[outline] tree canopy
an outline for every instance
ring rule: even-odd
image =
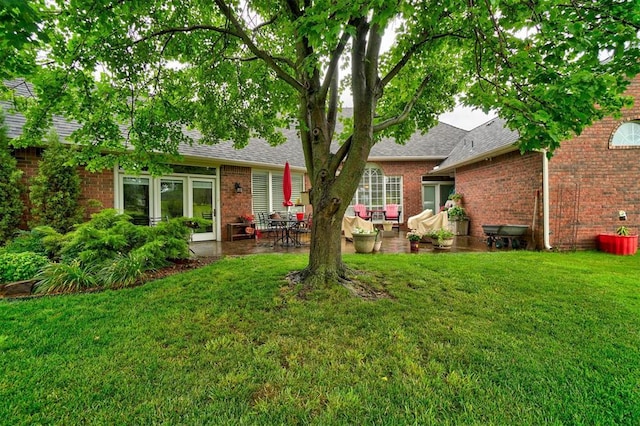
[[[379,136],[390,135],[402,144],[413,132],[434,126],[439,114],[451,108],[460,96],[466,104],[494,110],[520,132],[521,149],[554,148],[598,118],[616,112],[631,101],[621,95],[631,77],[640,72],[639,53],[640,5],[637,1],[547,0],[534,1],[506,0],[431,1],[373,0],[271,0],[249,1],[152,0],[137,2],[109,0],[56,0],[41,25],[49,38],[42,70],[34,79],[40,101],[30,106],[27,139],[41,139],[50,113],[63,113],[85,125],[73,138],[87,147],[84,156],[90,167],[100,167],[117,158],[129,168],[148,166],[155,151],[176,155],[178,144],[188,140],[182,129],[189,126],[202,132],[201,144],[231,139],[240,148],[254,135],[275,144],[282,142],[281,128],[297,126],[313,191],[314,218],[333,230],[325,238],[314,234],[310,266],[315,272],[333,262],[329,277],[340,269],[339,227],[334,218],[342,216],[355,191],[371,148]],[[350,90],[354,117],[346,123],[340,146],[334,143],[341,88]],[[382,49],[384,40],[392,41],[390,48]],[[111,157],[95,155],[109,151]],[[124,147],[136,149],[125,154]]]

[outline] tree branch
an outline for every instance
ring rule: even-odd
[[[331,53],[330,58],[331,58],[326,74],[325,78],[320,91],[320,96],[325,97],[330,87],[340,61],[340,59],[349,40],[351,36],[345,29],[335,49]],[[346,26],[351,26],[355,23],[351,21]]]
[[[428,42],[447,37],[465,38],[464,35],[457,32],[448,32],[446,33],[438,34],[429,36],[427,35],[423,38],[411,46],[396,65],[383,78],[380,85],[382,89],[400,72],[413,56],[419,51],[422,46]]]
[[[267,53],[259,48],[251,39],[238,20],[238,19],[224,0],[215,0],[216,5],[232,24],[236,32],[231,34],[235,35],[241,39],[250,51],[263,61],[270,68],[274,71],[279,78],[288,84],[300,93],[304,93],[304,87],[296,79],[277,64],[276,60]]]
[[[376,133],[403,122],[408,118],[410,113],[417,101],[420,97],[424,91],[431,79],[432,75],[427,75],[422,81],[412,98],[405,106],[403,110],[400,114],[395,117],[385,120],[373,126],[373,132]]]
[[[226,28],[219,27],[208,25],[195,25],[187,27],[179,27],[167,28],[154,32],[139,39],[134,41],[134,44],[138,44],[146,41],[153,38],[167,34],[172,34],[184,32],[191,32],[199,30],[204,30],[227,34],[236,37],[241,38],[239,34],[233,32]]]

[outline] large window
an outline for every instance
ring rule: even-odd
[[[363,204],[369,209],[384,209],[387,204],[395,204],[402,205],[402,176],[385,176],[380,168],[372,165],[366,167],[355,195],[352,204]]]
[[[626,122],[621,124],[614,133],[611,139],[610,146],[613,147],[640,147],[640,120]]]
[[[277,212],[284,212],[288,209],[283,206],[284,196],[282,187],[283,179],[283,172],[278,173],[267,171],[254,171],[252,175],[252,190],[253,212],[255,214],[262,212],[268,213]],[[298,173],[291,173],[292,185],[292,193],[291,200],[294,204],[300,197],[300,193],[304,190],[303,183],[303,175]]]
[[[144,225],[149,225],[150,203],[150,191],[149,189],[150,179],[141,177],[123,177],[123,211],[132,217],[132,221],[137,224]]]

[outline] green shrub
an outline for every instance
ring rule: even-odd
[[[55,134],[50,134],[48,141],[48,145],[39,164],[38,174],[31,180],[30,199],[33,205],[31,212],[32,217],[31,226],[45,225],[50,226],[60,232],[68,232],[77,224],[82,221],[83,212],[79,202],[81,191],[80,180],[77,169],[74,165],[69,164],[69,147],[63,147]]]
[[[107,288],[121,288],[133,285],[144,278],[146,271],[150,269],[144,256],[134,252],[124,255],[119,255],[114,259],[108,262],[104,268],[100,272],[99,277]]]
[[[131,224],[129,215],[119,214],[115,209],[108,209],[93,215],[91,220],[80,225],[76,229],[65,236],[65,241],[61,251],[62,260],[69,261],[78,259],[85,264],[100,262],[114,258],[119,254],[127,253],[133,249],[143,245],[153,237],[153,233],[150,228]]]
[[[21,198],[21,177],[22,173],[17,167],[17,162],[10,152],[4,118],[0,110],[0,245],[4,244],[12,238],[20,223],[22,214],[24,209],[24,204]]]
[[[16,253],[6,252],[0,256],[0,283],[27,280],[35,277],[44,266],[49,264],[49,260],[44,256],[31,252]]]
[[[64,263],[53,263],[43,268],[41,272],[36,278],[40,280],[35,287],[35,292],[48,294],[57,293],[65,293],[83,290],[97,287],[96,273],[91,268],[83,265],[77,260],[68,264]]]
[[[63,236],[50,227],[44,226],[40,227],[36,227],[30,231],[19,231],[18,236],[11,241],[5,248],[7,252],[17,253],[26,252],[33,252],[51,258],[53,258],[59,250],[60,243],[53,244],[56,238],[59,239]]]

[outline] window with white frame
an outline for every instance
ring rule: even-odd
[[[288,209],[283,205],[284,197],[282,186],[283,180],[283,172],[278,172],[254,170],[252,174],[252,190],[253,212],[255,214],[262,212],[268,213],[277,212],[283,212]],[[292,187],[292,192],[291,201],[295,203],[300,197],[300,193],[304,190],[303,179],[303,174],[297,173],[291,173]]]
[[[365,169],[358,188],[352,201],[352,205],[359,204],[363,204],[369,209],[375,210],[378,209],[384,209],[387,204],[395,204],[402,205],[402,176],[385,176],[382,170],[378,167],[374,165],[368,165]]]
[[[621,124],[613,134],[610,143],[610,147],[640,147],[640,120],[633,120]]]

